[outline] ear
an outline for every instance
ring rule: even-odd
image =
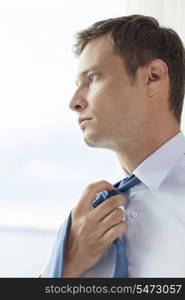
[[[145,76],[146,74],[145,80],[146,78],[145,83],[147,90],[148,96],[151,97],[158,93],[159,92],[163,89],[167,87],[167,83],[169,79],[168,72],[168,67],[166,63],[163,60],[159,59],[153,59],[146,67],[146,71]]]

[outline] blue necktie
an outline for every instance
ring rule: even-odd
[[[111,191],[102,191],[98,196],[92,203],[92,207],[96,207],[110,197],[115,196],[113,195],[123,194],[130,188],[139,183],[141,181],[134,175],[132,175],[128,177],[119,182],[114,185],[114,189]],[[124,235],[121,236],[114,241],[114,245],[116,246],[116,263],[115,268],[114,277],[123,277],[127,278],[128,276],[128,263],[125,248],[125,242]]]

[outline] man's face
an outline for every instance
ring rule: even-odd
[[[71,109],[77,112],[79,118],[92,118],[80,124],[81,129],[83,132],[85,141],[89,146],[105,148],[114,150],[127,142],[132,138],[132,134],[136,134],[138,126],[145,126],[146,122],[145,118],[147,113],[146,91],[143,84],[142,75],[137,75],[135,82],[130,78],[124,68],[122,57],[111,54],[111,42],[106,34],[89,42],[85,47],[80,56],[77,77],[77,89],[69,105]]]

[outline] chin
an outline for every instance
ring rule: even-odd
[[[105,142],[103,142],[103,137],[97,136],[99,135],[91,134],[84,134],[84,140],[86,144],[90,147],[99,148],[107,148],[105,149],[109,148],[105,145]]]
[[[84,137],[84,141],[86,144],[87,145],[91,147],[97,147],[96,142],[95,141],[91,139],[86,137],[85,135]]]

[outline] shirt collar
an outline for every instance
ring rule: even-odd
[[[157,190],[163,181],[174,167],[175,167],[178,161],[182,156],[185,152],[185,137],[181,131],[178,134],[169,140],[154,152],[141,163],[132,173],[139,178],[142,182],[152,190]]]

